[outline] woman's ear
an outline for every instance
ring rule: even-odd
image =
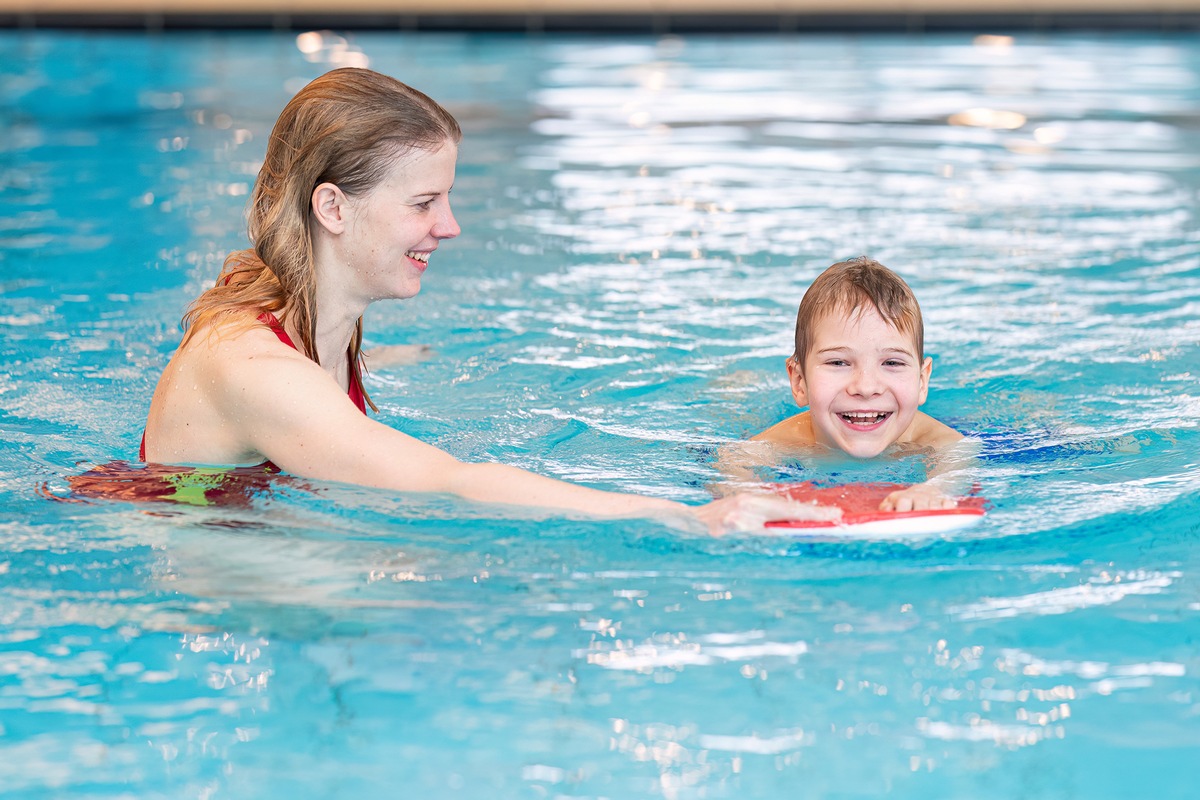
[[[345,193],[335,184],[326,182],[318,185],[313,191],[311,198],[311,208],[314,219],[325,229],[329,232],[336,235],[343,233],[346,228],[349,211],[349,200]]]
[[[807,407],[809,404],[807,397],[807,390],[801,367],[799,363],[793,355],[786,359],[786,364],[789,381],[794,399],[798,406],[802,408]]]

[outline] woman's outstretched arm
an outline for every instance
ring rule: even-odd
[[[209,384],[213,409],[224,422],[222,434],[240,442],[243,452],[260,454],[287,472],[300,476],[410,492],[450,493],[474,501],[551,509],[600,517],[652,517],[682,527],[718,533],[729,530],[752,530],[771,519],[829,515],[830,511],[769,496],[737,495],[696,507],[665,499],[591,489],[502,464],[462,462],[442,450],[364,416],[320,366],[285,346],[262,348],[262,338],[242,336],[195,344],[211,349],[206,358],[213,374]]]

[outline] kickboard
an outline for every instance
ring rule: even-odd
[[[807,482],[795,484],[782,484],[772,487],[777,493],[797,501],[837,507],[844,513],[838,521],[785,519],[768,521],[764,525],[768,533],[777,535],[826,536],[853,538],[897,538],[931,536],[959,531],[979,523],[986,514],[989,503],[985,498],[975,495],[959,498],[957,508],[914,511],[880,511],[879,505],[887,495],[905,485],[889,483],[861,483],[832,486],[819,486]]]

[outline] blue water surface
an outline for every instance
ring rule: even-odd
[[[0,31],[0,782],[3,798],[1075,798],[1190,798],[1200,774],[1200,433],[1200,41],[1151,35],[620,37],[302,33],[143,34]],[[427,91],[457,114],[466,132],[453,199],[464,234],[437,251],[418,297],[369,309],[368,345],[430,344],[431,359],[372,371],[367,384],[385,422],[466,459],[507,462],[578,483],[699,503],[710,497],[716,451],[794,413],[784,371],[796,305],[812,278],[832,261],[867,252],[908,278],[922,303],[934,375],[926,410],[982,442],[974,479],[994,506],[982,525],[957,536],[902,542],[686,535],[655,522],[564,519],[334,484],[287,485],[243,508],[69,500],[68,478],[98,464],[134,457],[154,382],[179,340],[179,314],[244,240],[244,208],[275,114],[305,81],[342,64],[368,64]]]

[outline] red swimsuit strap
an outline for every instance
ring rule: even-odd
[[[351,400],[362,413],[366,414],[366,403],[361,387],[361,367],[357,361],[352,361],[351,366],[352,373],[349,383],[348,394]],[[294,349],[299,350],[276,317],[270,312],[264,311],[258,316],[258,320],[268,326],[281,342]],[[349,351],[346,357],[350,358]]]

